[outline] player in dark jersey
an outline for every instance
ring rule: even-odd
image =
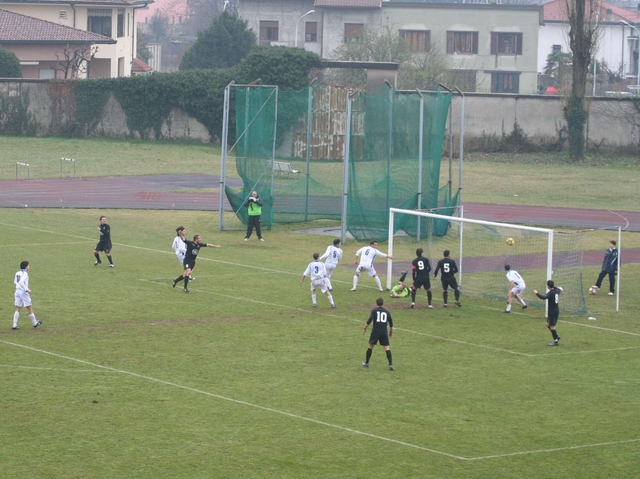
[[[432,303],[432,296],[430,280],[430,275],[431,267],[429,259],[423,256],[423,249],[419,247],[416,251],[417,258],[412,261],[412,269],[413,285],[411,292],[412,302],[410,307],[414,309],[417,290],[423,286],[427,293],[428,308],[433,308]]]
[[[373,322],[373,326],[369,341],[368,348],[366,354],[366,361],[361,364],[365,367],[369,368],[369,362],[373,348],[377,342],[384,347],[388,361],[390,370],[393,371],[392,358],[389,339],[393,333],[393,322],[390,312],[383,307],[384,301],[382,296],[375,301],[378,307],[372,310],[370,316],[366,322],[363,331],[363,335],[365,334],[369,325]],[[389,327],[387,331],[387,323]]]
[[[450,287],[454,290],[455,300],[455,304],[460,307],[461,305],[460,300],[459,302],[460,293],[458,284],[454,275],[458,272],[458,269],[455,261],[449,257],[450,253],[449,249],[443,252],[444,258],[438,262],[437,266],[434,273],[434,278],[437,277],[440,271],[442,274],[441,279],[443,290],[443,295],[444,307],[448,307],[448,288]]]
[[[205,247],[211,247],[220,248],[220,245],[201,243],[201,235],[195,235],[192,241],[184,240],[186,247],[185,259],[183,264],[184,268],[184,273],[173,280],[173,286],[174,288],[179,281],[183,280],[184,284],[183,291],[187,293],[189,292],[188,288],[188,284],[191,273],[195,266],[196,261],[200,248]]]
[[[550,330],[554,340],[549,346],[558,346],[559,344],[560,336],[557,334],[556,327],[559,316],[559,296],[564,290],[560,287],[556,287],[553,280],[547,280],[547,289],[548,291],[546,295],[540,295],[536,289],[534,292],[539,299],[547,300],[547,320],[546,327]]]
[[[101,260],[99,254],[100,251],[103,251],[109,261],[111,269],[114,267],[111,254],[112,245],[110,235],[110,227],[107,223],[107,218],[104,216],[100,216],[100,226],[97,228],[100,233],[99,241],[95,248],[93,252],[96,259],[94,266],[101,264]]]

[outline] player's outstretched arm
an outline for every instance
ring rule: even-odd
[[[221,245],[209,244],[205,245],[208,247],[221,248]]]

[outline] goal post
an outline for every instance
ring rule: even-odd
[[[527,285],[526,300],[529,305],[546,306],[532,292],[534,288],[545,293],[547,280],[552,279],[565,289],[562,301],[562,310],[583,314],[587,312],[582,285],[582,233],[559,233],[552,229],[442,215],[426,211],[389,208],[389,254],[395,257],[387,263],[387,288],[391,288],[395,276],[411,268],[410,262],[415,256],[415,247],[422,247],[433,271],[445,250],[449,250],[459,269],[458,280],[463,295],[505,300],[509,287],[504,266],[508,264],[511,268],[520,272]],[[431,285],[433,290],[438,292],[440,283]]]

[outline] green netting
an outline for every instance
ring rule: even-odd
[[[244,180],[242,189],[225,188],[230,203],[242,221],[246,223],[246,211],[241,205],[252,190],[257,190],[265,202],[262,219],[264,227],[269,229],[273,223],[294,222],[342,218],[345,142],[349,143],[347,230],[358,240],[385,240],[388,236],[388,211],[389,207],[430,209],[457,204],[457,199],[447,187],[439,188],[441,155],[447,116],[452,94],[398,92],[386,86],[371,94],[360,93],[352,100],[351,117],[347,118],[348,90],[315,85],[300,91],[279,91],[276,87],[260,86],[236,86],[232,91],[235,108],[236,142],[228,157],[235,155],[237,173]]]

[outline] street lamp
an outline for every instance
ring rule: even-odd
[[[638,36],[638,48],[636,49],[639,53],[639,56],[637,64],[637,78],[636,89],[635,94],[638,95],[639,94],[640,84],[640,32],[637,28],[626,21],[620,19],[619,23],[628,26],[634,30]]]
[[[311,14],[315,13],[315,10],[311,10],[299,17],[296,23],[295,32],[295,40],[294,44],[297,49],[298,46],[298,28],[300,20],[305,17]]]

